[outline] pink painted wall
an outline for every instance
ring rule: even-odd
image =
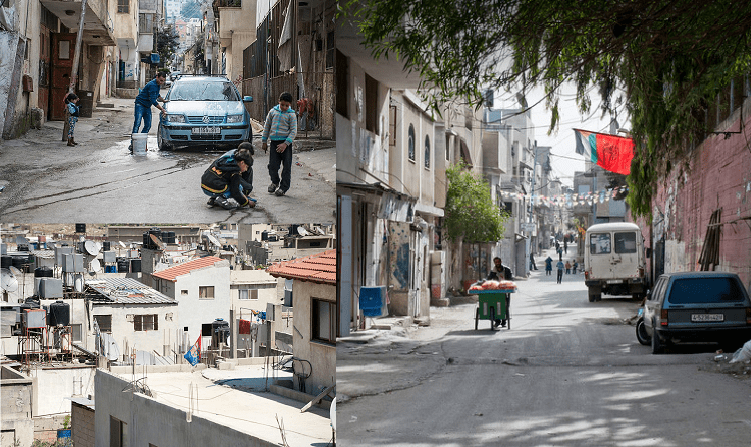
[[[717,270],[738,273],[747,288],[751,288],[751,128],[751,112],[751,103],[747,103],[743,113],[746,130],[739,134],[732,134],[727,140],[721,135],[710,136],[691,155],[690,170],[683,174],[679,169],[674,169],[667,181],[659,185],[652,203],[653,217],[652,230],[655,236],[665,229],[666,247],[673,249],[671,255],[666,248],[666,258],[670,257],[670,265],[666,261],[665,272],[698,270],[698,263],[710,217],[716,208],[722,208],[720,248],[720,264]],[[724,123],[727,130],[738,131],[740,122],[740,114],[738,109],[733,117]],[[651,246],[649,226],[640,221],[647,246]],[[662,228],[660,212],[664,214],[666,225]]]

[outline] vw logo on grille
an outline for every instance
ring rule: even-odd
[[[210,121],[210,117],[208,115],[204,115],[202,120],[204,124],[205,122],[207,125]]]

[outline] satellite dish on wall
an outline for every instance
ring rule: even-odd
[[[18,281],[9,269],[0,269],[0,288],[5,291],[9,292],[13,292],[17,291],[18,287]]]
[[[29,244],[29,240],[26,238],[22,236],[18,236],[16,239],[16,242],[17,246],[28,246]]]
[[[122,241],[118,241],[118,242],[122,248],[126,248],[126,246]]]
[[[85,241],[84,244],[84,250],[90,255],[95,256],[99,253],[99,248],[97,243],[93,241]]]
[[[23,273],[21,270],[13,266],[9,266],[8,268],[13,275],[18,278],[18,277],[22,277]]]
[[[302,227],[297,227],[297,231],[299,235],[303,236],[307,236],[311,234],[310,233]]]
[[[101,269],[101,265],[98,259],[95,259],[91,261],[90,266],[90,271],[96,273],[98,273]]]

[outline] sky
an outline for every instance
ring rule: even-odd
[[[598,106],[600,102],[595,89],[593,93],[592,100],[594,111],[586,116],[582,116],[577,109],[575,98],[575,89],[573,85],[563,85],[559,103],[560,115],[559,129],[550,135],[547,134],[551,116],[550,111],[546,110],[544,100],[538,103],[543,97],[544,93],[543,89],[535,89],[525,95],[528,105],[532,107],[532,121],[535,127],[535,138],[539,146],[551,146],[551,162],[553,170],[552,174],[560,179],[563,184],[573,186],[574,171],[584,171],[585,167],[584,156],[575,153],[575,143],[574,128],[598,132],[609,133],[611,117],[607,116],[601,120],[601,112]],[[514,93],[497,92],[495,96],[494,108],[520,108]],[[626,116],[619,116],[617,120],[620,128],[629,128],[629,122]]]

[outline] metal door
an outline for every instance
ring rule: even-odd
[[[45,118],[49,118],[50,112],[48,107],[49,103],[49,99],[50,63],[50,30],[42,23],[40,34],[40,53],[38,107],[44,111]]]
[[[69,88],[76,37],[77,33],[52,33],[51,58],[51,77],[50,81],[51,93],[50,98],[51,102],[49,120],[61,120],[65,119],[65,108],[64,99]]]

